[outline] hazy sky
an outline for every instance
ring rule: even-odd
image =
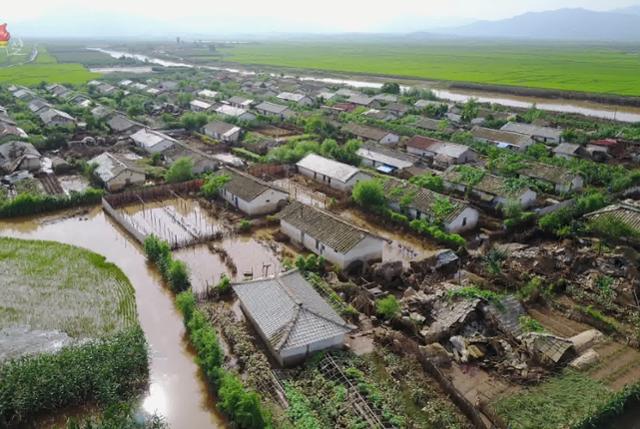
[[[639,4],[640,0],[498,0],[485,1],[471,0],[396,0],[392,2],[369,0],[321,0],[313,2],[302,0],[241,0],[235,1],[193,0],[1,0],[0,21],[7,21],[19,30],[27,32],[41,32],[54,31],[55,25],[42,22],[59,20],[67,32],[79,31],[83,28],[94,28],[97,33],[108,34],[109,27],[118,31],[125,29],[132,34],[147,32],[146,26],[171,26],[173,31],[209,32],[214,33],[237,32],[247,33],[269,31],[296,32],[336,32],[415,31],[416,29],[459,24],[482,19],[501,19],[529,11],[537,11],[570,7],[582,7],[597,10],[605,10]],[[135,28],[134,22],[143,16],[145,24]],[[125,15],[128,19],[122,20],[116,18]]]

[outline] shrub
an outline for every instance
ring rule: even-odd
[[[166,182],[170,183],[174,183],[186,181],[191,179],[194,177],[193,170],[193,162],[191,158],[187,157],[181,157],[174,162],[166,173],[165,178]]]
[[[206,198],[211,199],[215,198],[218,194],[219,190],[227,183],[232,179],[229,175],[222,174],[208,175],[201,189],[202,195]]]
[[[386,199],[383,185],[379,180],[375,180],[359,181],[354,187],[352,193],[353,198],[356,203],[365,208],[380,209],[386,205]]]
[[[526,315],[524,315],[519,318],[519,324],[521,328],[524,332],[536,332],[540,333],[545,331],[544,327],[536,320]]]
[[[242,219],[239,223],[237,228],[239,232],[244,233],[246,233],[250,231],[252,227],[252,222],[246,219]]]
[[[324,270],[325,262],[325,258],[322,256],[318,256],[314,254],[309,254],[306,258],[301,255],[296,258],[295,265],[300,271],[305,272],[322,273]]]
[[[481,289],[476,286],[470,286],[457,289],[450,290],[448,293],[449,298],[479,299],[483,299],[484,300],[493,303],[494,305],[501,306],[502,296],[495,292],[488,290]]]
[[[442,192],[444,189],[444,182],[442,177],[434,175],[428,174],[424,174],[426,175],[416,176],[411,178],[410,181],[411,183],[424,188],[437,192]]]
[[[174,292],[178,293],[187,290],[190,286],[190,282],[188,272],[186,265],[183,261],[173,260],[168,261],[168,267],[166,276],[170,287]]]
[[[423,219],[415,219],[409,223],[410,227],[414,230],[429,236],[441,243],[456,249],[464,247],[466,243],[465,239],[458,234],[451,234],[444,231],[438,226],[429,224]]]
[[[168,243],[151,234],[145,240],[143,244],[147,257],[159,270],[164,280],[173,292],[178,293],[187,290],[191,286],[187,267],[185,263],[181,261],[174,260],[172,256],[170,247]]]
[[[14,217],[23,216],[86,205],[98,204],[104,194],[102,190],[89,188],[83,192],[73,192],[68,196],[35,195],[30,193],[26,193],[18,195],[14,199],[5,201],[0,207],[0,217]]]
[[[225,275],[224,275],[219,282],[216,287],[217,290],[220,295],[225,295],[229,293],[231,289],[231,282],[229,278]]]
[[[391,295],[387,296],[376,301],[376,313],[385,319],[390,320],[398,316],[400,312],[401,307],[395,296]]]

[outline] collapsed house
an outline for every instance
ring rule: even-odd
[[[392,174],[409,168],[416,164],[417,159],[407,154],[379,144],[366,144],[357,150],[357,155],[361,157],[363,165],[373,167],[378,171],[387,174]]]
[[[251,175],[229,167],[223,167],[218,174],[227,176],[230,179],[220,188],[219,193],[222,198],[238,209],[250,216],[262,215],[274,213],[285,204],[289,196],[286,192],[278,188]]]
[[[343,347],[345,336],[355,328],[346,323],[318,293],[299,271],[293,270],[276,276],[242,283],[236,283],[232,287],[240,302],[241,308],[280,365],[287,366],[302,362],[313,353],[324,350]]]
[[[297,202],[293,202],[286,207],[278,214],[281,232],[290,238],[292,242],[299,244],[337,266],[343,269],[350,267],[353,263],[381,260],[385,240],[365,230],[355,226],[340,218],[323,210]]]
[[[162,133],[146,128],[142,128],[130,137],[137,146],[152,154],[161,153],[171,148],[176,142],[176,140]]]
[[[40,170],[41,166],[41,155],[38,151],[31,143],[18,141],[5,143],[0,145],[0,168],[5,174],[9,174],[21,170],[33,172]]]
[[[112,192],[121,190],[130,186],[139,186],[144,184],[146,179],[144,171],[140,168],[131,165],[115,155],[108,152],[104,152],[89,161],[90,164],[96,164],[95,174],[102,182],[107,190]]]
[[[445,168],[455,164],[462,164],[476,162],[478,159],[478,153],[468,146],[438,140],[416,135],[410,139],[405,143],[407,152],[430,160],[434,165]]]

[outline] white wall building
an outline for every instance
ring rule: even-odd
[[[309,154],[296,164],[299,172],[301,174],[311,178],[320,183],[341,191],[350,191],[357,182],[370,179],[370,176],[362,172],[356,167],[323,157],[315,154]]]
[[[280,208],[285,205],[289,197],[288,193],[257,178],[246,173],[227,167],[220,169],[219,174],[227,175],[231,178],[219,191],[220,196],[236,208],[250,216],[264,215],[276,212]]]

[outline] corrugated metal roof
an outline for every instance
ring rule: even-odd
[[[347,324],[315,290],[302,275],[299,271],[294,270],[275,277],[234,284],[233,288],[244,308],[276,351],[303,346],[350,332],[353,328]]]
[[[339,181],[345,183],[358,173],[359,169],[353,166],[330,159],[314,154],[309,154],[295,165],[318,173]]]

